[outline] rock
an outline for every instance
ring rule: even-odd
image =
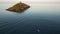
[[[30,9],[30,6],[24,3],[20,2],[21,3],[18,3],[11,7],[7,9],[8,11],[17,12],[22,12],[28,9],[29,7]]]

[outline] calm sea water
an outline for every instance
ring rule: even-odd
[[[4,10],[6,9],[14,4],[15,3],[0,3],[0,34],[60,34],[60,4],[40,4],[42,3],[38,4],[39,3],[35,4],[32,3],[30,8],[24,12],[22,13],[17,13]]]

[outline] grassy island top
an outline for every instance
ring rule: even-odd
[[[21,2],[19,3],[18,3],[11,7],[6,10],[12,11],[16,11],[19,12],[20,10],[20,12],[25,10],[29,8],[30,6]]]

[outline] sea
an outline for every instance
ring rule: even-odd
[[[18,2],[0,2],[0,34],[60,34],[60,3],[48,3],[34,2],[26,2],[29,6],[30,4],[30,8],[25,11],[22,13],[11,12],[6,10],[8,8],[12,6]]]

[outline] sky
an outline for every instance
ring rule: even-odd
[[[0,3],[17,3],[21,1],[22,2],[30,3],[30,4],[34,3],[35,4],[41,3],[48,4],[46,3],[50,4],[48,3],[55,4],[60,4],[60,0],[0,0]]]
[[[0,2],[9,1],[24,1],[29,2],[27,1],[32,2],[60,2],[60,0],[0,0]]]
[[[16,3],[15,4],[21,1],[22,2],[24,2],[30,4],[39,4],[41,5],[44,4],[42,5],[47,4],[52,4],[50,5],[56,4],[55,7],[58,3],[58,6],[60,6],[60,0],[0,0],[0,3],[14,3],[12,4]]]

